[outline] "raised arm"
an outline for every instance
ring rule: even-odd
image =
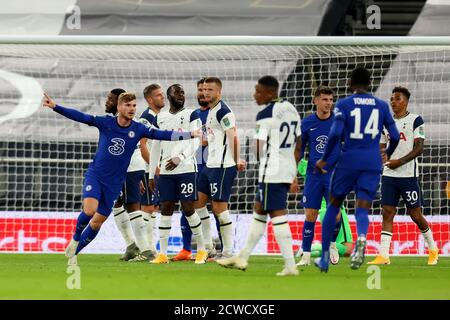
[[[143,136],[147,138],[155,140],[172,141],[186,140],[188,139],[197,138],[201,136],[201,130],[197,130],[192,132],[186,132],[182,131],[182,132],[170,130],[171,131],[157,129],[153,128],[151,128],[145,132]]]
[[[44,92],[43,105],[45,107],[47,107],[52,109],[56,112],[72,120],[90,125],[93,125],[95,117],[92,115],[86,114],[77,110],[69,108],[64,107],[56,104],[54,100],[48,95]]]

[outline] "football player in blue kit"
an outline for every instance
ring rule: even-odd
[[[358,238],[350,260],[350,267],[357,270],[364,261],[367,234],[369,225],[368,213],[378,188],[383,164],[379,144],[383,126],[387,129],[391,138],[389,148],[385,151],[388,158],[392,155],[399,142],[399,133],[389,109],[388,103],[368,93],[370,84],[370,72],[363,67],[358,67],[351,72],[350,87],[353,94],[336,102],[335,117],[328,136],[328,143],[321,159],[317,161],[315,168],[322,173],[328,173],[326,166],[335,147],[343,141],[339,158],[335,169],[332,174],[330,189],[330,200],[322,227],[322,257],[315,260],[315,265],[323,272],[328,272],[330,253],[329,249],[333,234],[339,231],[336,227],[336,219],[341,205],[350,191],[354,190],[356,194],[356,206],[355,215],[357,226],[357,234]]]
[[[136,110],[136,98],[135,94],[127,92],[120,94],[118,101],[118,115],[114,117],[108,116],[95,116],[58,105],[51,97],[44,93],[43,106],[50,108],[54,111],[72,120],[97,127],[100,133],[97,151],[85,175],[85,181],[83,187],[83,210],[78,217],[74,234],[65,252],[69,265],[77,265],[77,254],[95,238],[103,224],[111,212],[115,201],[119,195],[126,177],[126,172],[133,153],[140,139],[144,137],[151,139],[172,141],[170,140],[190,139],[201,135],[201,131],[185,132],[165,131],[147,127],[143,124],[133,120]]]

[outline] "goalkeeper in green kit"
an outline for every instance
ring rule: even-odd
[[[349,223],[347,214],[345,209],[343,205],[340,211],[342,215],[342,224],[336,239],[336,246],[339,256],[348,256],[351,254],[353,246],[353,239],[352,234]],[[322,245],[319,243],[313,243],[311,247],[311,258],[316,257],[320,257],[322,252]],[[306,179],[307,164],[307,160],[303,159],[298,163],[298,171],[300,175]],[[326,213],[327,205],[326,200],[323,198],[321,203],[321,207],[319,210],[319,215],[321,224]],[[302,256],[302,248],[300,248],[296,256]]]

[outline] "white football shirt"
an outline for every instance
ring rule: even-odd
[[[144,170],[146,169],[147,165],[145,161],[142,156],[140,148],[140,142],[139,142],[136,147],[131,158],[130,163],[127,169],[127,172],[134,172]],[[139,119],[135,119],[132,121],[140,122],[147,126],[148,126],[148,124],[145,120]]]
[[[273,101],[257,114],[256,123],[257,127],[256,130],[255,139],[267,141],[261,153],[259,172],[259,183],[292,183],[297,173],[297,166],[294,153],[297,139],[301,134],[301,118],[294,106],[289,101]]]
[[[232,153],[231,147],[228,142],[225,132],[229,129],[236,129],[236,124],[235,117],[232,111],[223,101],[219,101],[217,105],[210,109],[206,122],[208,146],[208,158],[206,166],[209,168],[228,168],[236,165]]]
[[[193,172],[197,172],[195,154],[200,144],[199,138],[177,141],[165,141],[153,140],[150,155],[150,166],[149,175],[152,179],[155,174],[156,167],[159,166],[161,175],[172,175]],[[196,110],[183,108],[183,109],[173,114],[168,110],[160,112],[155,119],[155,126],[162,130],[188,131],[193,131],[201,128],[201,121]],[[166,164],[172,157],[179,157],[182,161],[174,170],[170,171],[165,169]]]
[[[399,159],[411,152],[414,146],[414,139],[419,138],[425,139],[424,124],[422,117],[416,114],[409,113],[401,119],[394,118],[398,130],[400,134],[400,139],[397,147],[391,157],[391,159]],[[418,158],[416,157],[415,159],[406,163],[395,169],[390,169],[385,166],[383,170],[383,176],[396,177],[400,177],[404,178],[409,177],[418,177],[419,173],[418,166]],[[387,144],[389,138],[386,130],[384,130],[379,143]]]

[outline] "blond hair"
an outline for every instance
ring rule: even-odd
[[[135,93],[131,92],[123,92],[125,93],[121,93],[118,98],[118,105],[124,102],[125,103],[135,100],[136,100],[136,96]]]

